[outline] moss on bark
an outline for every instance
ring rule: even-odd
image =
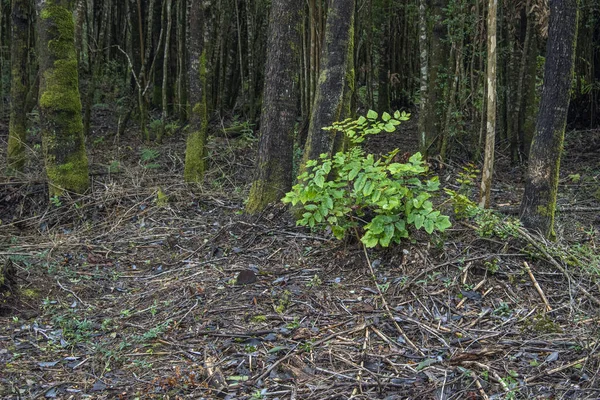
[[[38,28],[40,44],[40,90],[38,102],[40,113],[41,128],[50,196],[61,195],[65,190],[81,193],[89,187],[87,155],[85,151],[81,102],[79,92],[77,55],[75,47],[74,25],[71,1],[62,0],[48,1],[38,1],[39,13]]]
[[[551,0],[549,4],[551,9],[543,90],[536,126],[536,131],[532,142],[523,198],[521,206],[521,220],[527,228],[536,231],[549,238],[555,238],[554,223],[561,155],[563,148],[564,136],[571,89],[575,56],[577,25],[577,0]]]
[[[294,126],[298,112],[297,103],[297,96],[299,89],[297,68],[301,54],[301,27],[303,3],[293,0],[283,0],[273,3],[269,20],[269,30],[267,48],[267,57],[265,69],[264,99],[260,125],[261,131],[255,174],[245,212],[252,214],[260,212],[269,204],[280,200],[291,187],[292,179],[292,170]]]
[[[206,51],[204,50],[200,55],[197,62],[191,62],[191,73],[198,76],[190,76],[190,81],[200,85],[195,90],[191,90],[190,97],[198,101],[193,106],[190,125],[191,131],[187,139],[184,174],[184,180],[189,183],[199,183],[203,180],[206,167],[206,142],[208,125],[207,102],[207,65]]]

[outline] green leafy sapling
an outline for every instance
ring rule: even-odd
[[[348,119],[323,129],[342,132],[350,144],[349,149],[332,155],[322,154],[318,160],[311,160],[306,163],[306,169],[298,178],[298,183],[281,201],[294,205],[302,204],[303,212],[296,224],[313,228],[329,228],[338,239],[344,238],[350,230],[368,247],[380,246],[385,247],[409,237],[409,228],[423,229],[430,234],[436,231],[443,231],[451,225],[448,217],[435,210],[431,200],[432,193],[439,190],[439,182],[437,177],[426,179],[427,168],[420,153],[413,154],[407,163],[394,162],[398,149],[376,159],[372,154],[367,154],[360,146],[367,136],[383,132],[394,132],[399,124],[409,119],[409,114],[397,112],[392,115],[384,112],[381,117],[374,111],[369,111],[366,117],[362,116],[355,120]]]

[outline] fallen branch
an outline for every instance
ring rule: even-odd
[[[524,262],[524,266],[535,288],[545,304],[546,308],[546,312],[548,312],[552,310],[552,309],[543,291],[532,272],[530,267],[527,262]]]
[[[600,356],[600,352],[591,356],[587,356],[559,367],[549,370],[541,374],[525,379],[525,383],[529,383],[541,378],[560,372],[566,369],[570,368],[579,364],[582,364],[589,360],[590,357],[596,357]]]
[[[57,278],[57,281],[56,281],[60,288],[69,293],[73,295],[77,301],[83,305],[83,306],[88,307],[89,305],[80,299],[72,290],[68,289],[62,285],[60,281]]]
[[[488,397],[482,386],[477,375],[476,375],[475,371],[471,370],[470,376],[472,377],[477,388],[481,396],[484,400],[489,400],[489,395]]]

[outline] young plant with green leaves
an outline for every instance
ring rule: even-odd
[[[281,200],[285,203],[303,206],[303,212],[297,221],[298,225],[314,228],[329,228],[338,239],[344,238],[349,231],[355,234],[366,247],[389,246],[392,242],[399,243],[402,238],[409,238],[409,228],[423,229],[430,234],[436,231],[443,231],[451,225],[448,217],[435,210],[430,198],[439,188],[438,177],[427,178],[427,168],[420,153],[414,154],[407,163],[397,163],[394,159],[399,150],[395,150],[380,158],[367,154],[360,146],[368,136],[383,132],[394,132],[399,124],[409,119],[409,114],[397,112],[392,115],[384,112],[381,117],[374,111],[369,111],[366,117],[362,116],[355,120],[347,119],[324,129],[342,132],[350,144],[349,149],[332,155],[322,154],[318,160],[311,160],[307,162],[305,171],[298,178],[299,183]]]

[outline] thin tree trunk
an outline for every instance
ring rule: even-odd
[[[449,54],[448,46],[445,42],[447,28],[444,23],[445,13],[444,11],[448,4],[448,0],[432,0],[432,12],[433,24],[430,45],[429,70],[428,93],[428,104],[426,120],[426,139],[425,154],[430,155],[439,151],[443,128],[443,114],[439,103],[443,103],[443,93],[442,74],[448,66]]]
[[[188,31],[189,58],[188,67],[189,95],[192,106],[189,129],[190,133],[187,140],[186,146],[184,178],[187,183],[198,183],[203,181],[206,165],[206,138],[208,125],[207,102],[208,97],[207,84],[207,53],[204,38],[204,30],[206,22],[204,16],[204,6],[198,0],[187,0],[191,2],[188,18],[189,22]]]
[[[318,46],[317,41],[317,28],[316,5],[316,0],[309,0],[309,13],[310,35],[310,82],[309,89],[310,87],[309,103],[312,109],[312,104],[314,100],[315,96],[316,85],[318,73],[318,69],[317,58],[318,60],[317,50]]]
[[[188,117],[188,109],[187,105],[188,101],[187,94],[187,75],[186,66],[187,54],[186,45],[187,13],[186,0],[177,0],[178,13],[177,24],[177,42],[178,46],[177,63],[178,70],[177,74],[178,112],[180,122],[185,122]]]
[[[315,96],[307,141],[302,164],[303,165],[309,160],[318,159],[321,153],[331,154],[334,150],[335,132],[326,132],[321,129],[339,120],[344,108],[344,96],[345,80],[348,64],[348,59],[352,54],[349,50],[353,40],[354,0],[339,0],[332,3],[332,7],[328,11],[327,23],[325,35],[326,40],[324,50],[322,54],[319,80]]]
[[[526,160],[529,155],[532,139],[535,132],[535,121],[539,106],[539,99],[536,93],[537,67],[537,58],[539,54],[538,35],[535,26],[535,17],[533,12],[529,12],[527,19],[529,40],[525,51],[526,58],[524,59],[525,70],[523,74],[522,100],[520,116],[521,148],[521,154]]]
[[[497,57],[496,53],[497,41],[497,0],[490,0],[488,8],[488,30],[487,53],[487,125],[484,164],[482,172],[482,178],[480,198],[480,207],[489,208],[490,204],[491,185],[492,181],[494,161],[495,138],[496,122],[496,77]]]
[[[241,22],[239,5],[238,0],[234,0],[235,8],[236,26],[237,48],[238,57],[239,65],[239,73],[241,85],[241,90],[242,102],[247,105],[247,85],[244,68],[243,54],[242,31],[242,27]]]
[[[25,148],[27,132],[27,114],[26,102],[29,89],[29,79],[27,65],[28,61],[29,45],[28,37],[29,29],[28,20],[31,14],[28,0],[13,0],[12,4],[11,27],[11,92],[10,115],[7,160],[9,174],[23,172],[26,160]]]
[[[169,55],[172,24],[172,0],[166,0],[166,31],[163,61],[162,93],[162,124],[160,134],[157,140],[160,143],[165,134],[166,123],[168,116],[168,89],[169,67]]]
[[[143,139],[149,142],[149,133],[146,125],[147,111],[147,103],[145,97],[146,76],[145,71],[145,58],[144,35],[142,17],[142,11],[141,0],[137,0],[137,17],[138,27],[137,25],[139,42],[139,55],[140,63],[138,81],[136,82],[138,90],[138,100],[140,127]],[[151,46],[149,42],[147,46]]]
[[[390,81],[389,77],[390,73],[391,56],[390,37],[391,12],[390,7],[390,0],[383,0],[382,8],[383,16],[383,26],[380,27],[381,31],[379,47],[379,57],[380,61],[379,65],[378,94],[378,110],[381,112],[386,112],[390,111]]]
[[[426,5],[426,0],[419,0],[419,39],[420,61],[420,89],[419,112],[418,129],[420,149],[423,154],[426,154],[427,149],[426,132],[426,122],[428,102],[428,57],[427,34]]]
[[[248,83],[248,94],[247,101],[249,106],[248,113],[248,118],[250,122],[254,123],[256,119],[256,71],[254,59],[255,55],[254,47],[255,43],[256,28],[255,23],[256,19],[254,13],[257,9],[253,0],[245,1],[246,12],[247,50],[247,63],[248,75],[247,79]],[[251,10],[251,5],[254,5],[254,10]]]

